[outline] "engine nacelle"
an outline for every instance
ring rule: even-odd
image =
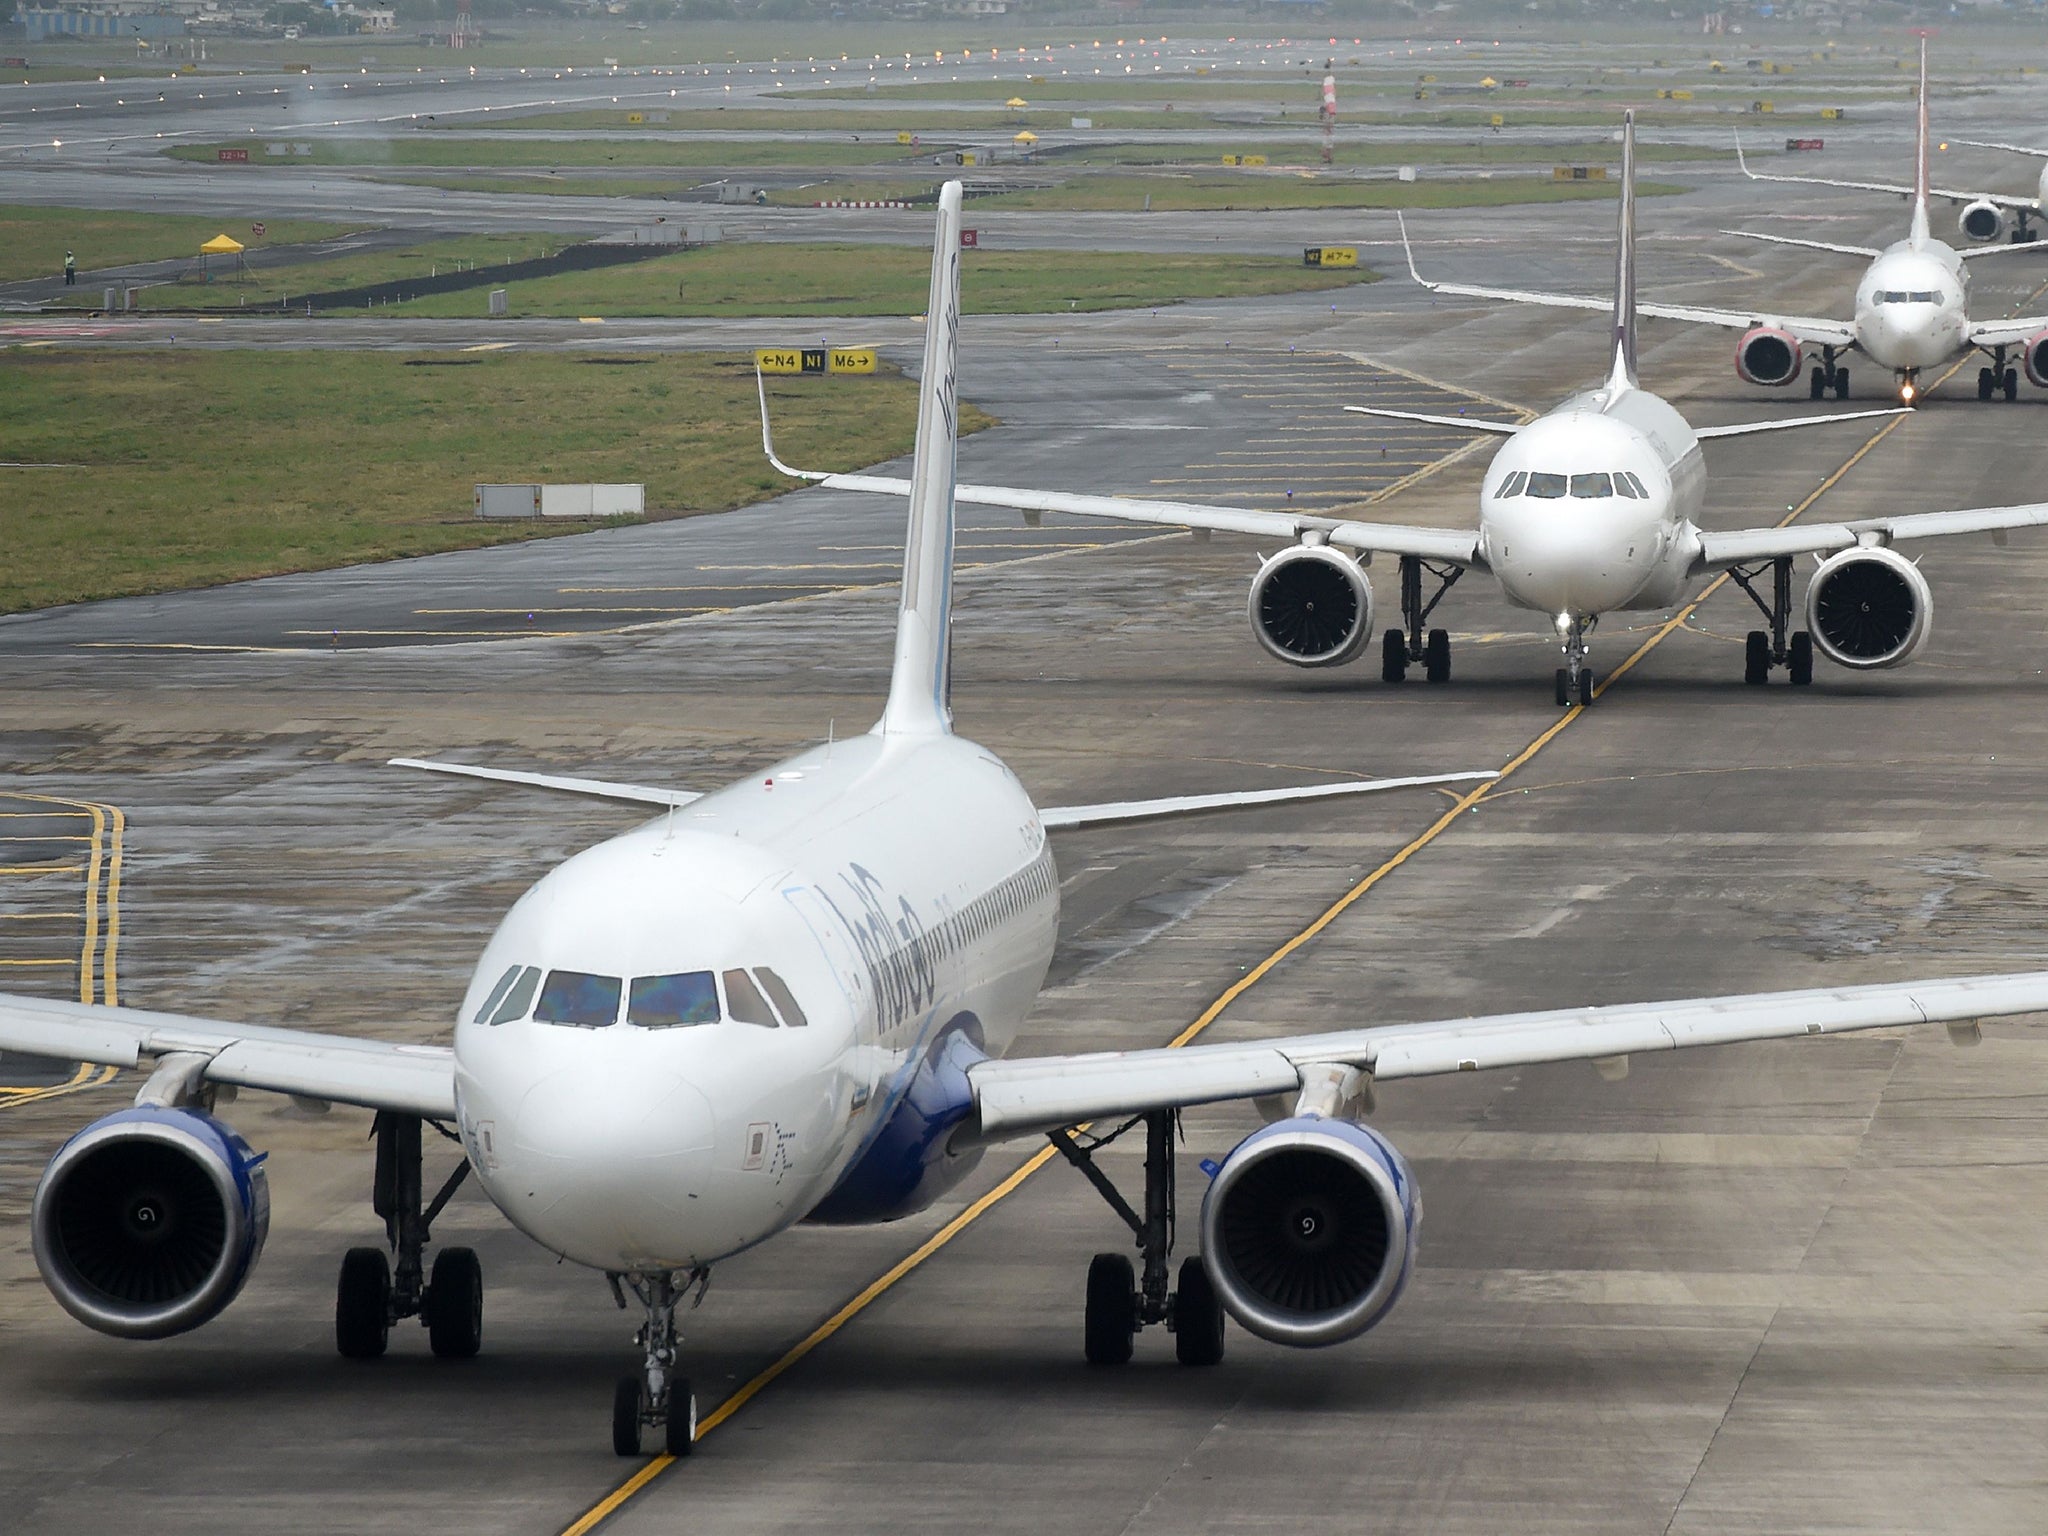
[[[1987,242],[2001,239],[2007,227],[2006,213],[1998,204],[1980,200],[1971,203],[1964,207],[1958,217],[1959,232],[1965,237],[1975,242]]]
[[[1371,638],[1373,620],[1372,593],[1364,572],[1354,559],[1326,546],[1296,545],[1268,559],[1252,579],[1247,611],[1255,638],[1268,653],[1285,663],[1305,667],[1337,666],[1355,659]]]
[[[1855,669],[1889,668],[1907,662],[1924,646],[1931,627],[1931,590],[1914,564],[1887,547],[1849,549],[1831,557],[1816,570],[1807,587],[1805,613],[1815,645],[1834,662]]]
[[[87,1326],[117,1337],[154,1339],[189,1331],[218,1315],[242,1289],[267,1237],[269,1199],[262,1157],[228,1126],[195,1109],[140,1106],[111,1114],[72,1137],[52,1158],[34,1195],[31,1220],[34,1255],[42,1277],[58,1303]]]
[[[2048,388],[2048,330],[2031,337],[2024,345],[2022,354],[2025,374],[2036,387]]]
[[[1799,339],[1790,332],[1771,327],[1758,327],[1746,332],[1737,344],[1736,366],[1739,377],[1747,383],[1774,387],[1790,384],[1799,376],[1802,359],[1802,348]]]
[[[1271,1341],[1305,1348],[1341,1343],[1373,1327],[1392,1309],[1412,1273],[1422,1210],[1412,1173],[1394,1147],[1371,1128],[1346,1120],[1301,1115],[1274,1123],[1248,1137],[1225,1159],[1204,1200],[1200,1219],[1205,1262],[1223,1305],[1248,1331]]]

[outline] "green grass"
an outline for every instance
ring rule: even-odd
[[[629,123],[627,108],[573,111],[519,117],[471,114],[435,121],[432,129],[469,129],[666,134],[712,131],[837,132],[895,141],[896,133],[1009,136],[1020,130],[1071,132],[1068,111],[961,111],[912,107],[888,114],[810,107],[799,110],[749,109],[667,110],[667,122]],[[1215,126],[1216,120],[1200,113],[1113,111],[1092,116],[1096,129],[1167,129]]]
[[[235,144],[180,145],[162,152],[178,160],[215,163],[221,148],[250,148],[250,165],[290,168],[329,166],[452,167],[624,167],[786,165],[854,165],[902,161],[914,152],[896,143],[892,134],[854,142],[648,140],[643,142],[501,138],[462,138],[424,133],[414,136],[389,139],[314,139],[310,156],[266,157],[261,138]]]
[[[267,219],[259,205],[234,218],[195,217],[0,205],[0,282],[61,275],[65,249],[75,252],[84,285],[93,269],[182,256],[196,257],[201,243],[224,231],[252,248],[290,244],[336,237],[356,226]],[[266,235],[260,240],[249,231],[252,219],[266,222]]]
[[[507,285],[510,310],[514,316],[870,316],[919,314],[928,297],[929,257],[917,247],[756,244],[727,244],[592,272],[564,274]],[[1327,289],[1375,279],[1374,272],[1309,269],[1287,258],[1048,251],[971,251],[963,261],[963,308],[972,313],[1059,313],[1154,306],[1201,298],[1230,298]],[[486,309],[486,293],[478,291],[431,296],[392,307],[391,314],[442,317],[480,316]]]
[[[1142,211],[1148,195],[1153,212],[1216,211],[1265,211],[1277,209],[1385,209],[1486,207],[1610,198],[1617,194],[1618,181],[1557,181],[1551,177],[1507,176],[1402,182],[1218,169],[1214,170],[1077,176],[1058,186],[973,197],[966,207],[970,222],[977,208],[1032,211]],[[829,198],[899,196],[916,183],[849,182],[825,182],[790,193],[770,193],[776,201],[803,202]],[[1644,196],[1670,195],[1690,190],[1676,184],[1640,182],[1637,190]]]
[[[480,523],[469,514],[474,482],[644,482],[653,516],[715,511],[759,500],[789,487],[762,462],[751,359],[694,353],[638,354],[631,363],[540,352],[476,356],[340,352],[67,352],[12,349],[0,354],[0,434],[12,459],[72,467],[2,470],[10,504],[33,505],[35,515],[9,519],[7,560],[0,567],[0,611],[216,584],[230,580],[525,539],[553,530]],[[854,467],[907,451],[914,433],[915,387],[896,374],[771,382],[778,436],[797,462]],[[972,431],[990,420],[966,408],[962,426]]]

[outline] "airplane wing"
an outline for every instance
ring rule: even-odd
[[[626,784],[579,777],[571,777],[410,758],[389,759],[387,766],[411,768],[433,773],[551,790],[592,798],[665,807],[683,806],[702,798],[700,793]]]
[[[44,1058],[134,1068],[144,1059],[189,1054],[206,1058],[200,1075],[207,1081],[438,1119],[455,1116],[453,1054],[444,1046],[387,1042],[109,1006],[0,994],[0,1050]]]
[[[1884,193],[1912,199],[1915,189],[1911,185],[1827,178],[1814,176],[1759,172],[1749,168],[1738,131],[1735,137],[1739,166],[1748,178],[1754,180]],[[1929,187],[1928,197],[1954,203],[1987,202],[2004,207],[2034,210],[2037,205],[2035,198],[1995,193]],[[2042,152],[2006,145],[1975,145],[1981,147],[2013,149],[2021,153],[2041,154]],[[1954,141],[1973,145],[1975,141]]]
[[[1995,508],[1947,510],[1844,522],[1702,533],[1695,572],[1714,571],[1776,558],[1810,554],[1825,554],[1864,544],[1888,545],[1900,541],[2048,525],[2048,502]]]
[[[1639,315],[1740,330],[1766,326],[1790,333],[1803,342],[1844,348],[1854,346],[1854,328],[1850,322],[1816,317],[1791,316],[1755,310],[1726,310],[1638,301],[1636,311]],[[1417,283],[1433,292],[1541,306],[1611,312],[1612,298],[1557,294],[1543,291],[1500,288],[1427,280],[1417,270],[1403,217],[1397,215],[1411,276]]]
[[[1264,790],[1217,793],[1067,807],[1046,807],[1039,812],[1042,825],[1049,830],[1134,822],[1219,810],[1357,795],[1410,787],[1430,787],[1490,780],[1500,777],[1494,770],[1424,776],[1354,781]]]
[[[2048,1011],[2048,971],[1938,981],[1902,982],[1409,1023],[1250,1042],[1071,1056],[982,1061],[968,1070],[977,1116],[965,1130],[981,1142],[1032,1134],[1093,1119],[1298,1091],[1311,1068],[1327,1064],[1357,1068],[1376,1082],[1574,1060],[1595,1060],[1684,1047],[1809,1036],[1932,1022],[1959,1022]]]
[[[2021,344],[2048,329],[2048,315],[1972,323],[1969,332],[1970,345],[1981,347],[2011,346]],[[2002,247],[1997,249],[2030,249],[2023,245],[2018,247]]]
[[[1050,512],[1128,522],[1250,535],[1295,542],[1310,532],[1322,532],[1330,544],[1363,552],[1410,556],[1467,567],[1479,564],[1477,531],[1367,522],[1261,509],[963,483],[953,488],[956,502],[1018,510],[1031,517]],[[783,463],[774,451],[764,385],[757,372],[757,390],[761,404],[763,449],[771,465],[784,475],[833,489],[902,496],[909,495],[911,483],[908,478],[801,470]],[[1441,418],[1452,425],[1481,426],[1458,418]]]
[[[1843,244],[1743,230],[1720,230],[1720,234],[1762,242],[1874,259],[1882,253],[1879,249],[1865,246]]]
[[[1978,147],[2020,154],[2037,158],[2048,158],[2048,149],[2039,148],[1994,141],[1982,141],[1954,140],[1953,142],[1970,147]]]

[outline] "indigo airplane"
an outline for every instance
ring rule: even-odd
[[[917,1211],[960,1182],[991,1143],[1045,1134],[1086,1173],[1135,1235],[1131,1248],[1096,1255],[1085,1283],[1084,1355],[1104,1367],[1128,1361],[1141,1328],[1164,1324],[1191,1367],[1222,1358],[1226,1314],[1258,1337],[1300,1347],[1342,1343],[1386,1317],[1412,1276],[1422,1207],[1411,1168],[1369,1119],[1377,1083],[1581,1058],[1739,1041],[2048,1010],[2048,972],[1359,1027],[1331,1033],[1130,1052],[1005,1059],[1003,1053],[1037,999],[1056,939],[1059,888],[1047,836],[1064,827],[1365,792],[1384,781],[1039,810],[1002,761],[951,731],[949,642],[954,541],[954,422],[961,188],[948,183],[939,205],[902,590],[889,697],[871,734],[819,746],[710,794],[441,763],[412,765],[650,806],[656,819],[562,863],[514,905],[478,961],[448,1045],[401,1043],[17,996],[0,998],[0,1050],[151,1069],[134,1104],[79,1132],[52,1156],[31,1205],[34,1254],[51,1293],[82,1323],[119,1337],[181,1334],[219,1315],[250,1275],[268,1227],[266,1160],[217,1116],[233,1090],[263,1090],[376,1110],[375,1201],[387,1238],[343,1260],[335,1341],[351,1357],[381,1356],[395,1321],[418,1315],[438,1356],[474,1355],[481,1342],[482,1278],[472,1251],[445,1247],[425,1266],[430,1224],[468,1171],[515,1227],[639,1301],[641,1364],[614,1393],[613,1447],[634,1456],[650,1426],[676,1456],[693,1447],[697,1402],[682,1368],[674,1308],[717,1264],[801,1222],[883,1222]],[[1201,1249],[1172,1270],[1175,1114],[1182,1106],[1255,1100],[1270,1121],[1224,1153],[1201,1201]],[[1128,1203],[1094,1160],[1117,1123],[1146,1130],[1145,1192]],[[430,1203],[422,1200],[421,1126],[451,1127],[466,1159]]]

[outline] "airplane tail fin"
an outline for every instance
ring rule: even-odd
[[[1916,153],[1913,203],[1909,239],[1916,248],[1930,240],[1930,223],[1928,209],[1930,178],[1930,139],[1927,60],[1927,34],[1923,30],[1920,34],[1920,52],[1917,97]]]
[[[1637,386],[1636,330],[1637,314],[1635,247],[1636,216],[1635,123],[1632,109],[1624,115],[1613,329],[1613,358],[1607,389],[1610,400]]]
[[[889,696],[876,732],[884,734],[944,734],[950,731],[950,627],[955,536],[956,375],[959,317],[961,183],[951,180],[941,189],[934,244],[899,616]]]

